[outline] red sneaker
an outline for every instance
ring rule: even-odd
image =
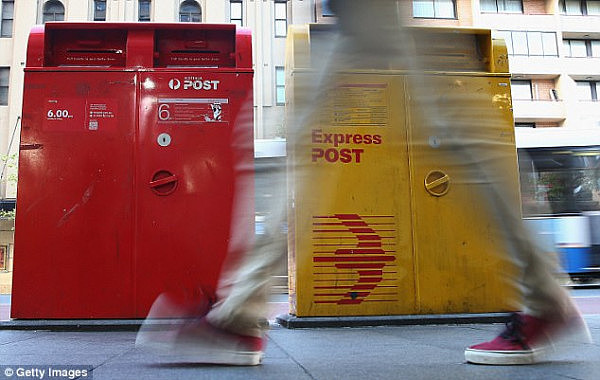
[[[531,364],[538,361],[551,346],[554,339],[568,330],[577,330],[588,338],[583,340],[589,341],[589,334],[584,321],[578,313],[568,320],[560,322],[546,320],[525,314],[515,313],[506,325],[506,329],[492,341],[471,346],[465,350],[465,358],[467,362],[479,364],[505,365]]]
[[[216,327],[210,324],[204,317],[200,319],[181,321],[156,321],[152,323],[146,321],[138,333],[136,341],[136,347],[154,352],[179,362],[232,365],[257,365],[261,363],[265,342],[264,338],[236,334]]]
[[[214,364],[237,365],[257,365],[261,363],[265,342],[265,338],[236,334],[216,327],[212,325],[203,317],[202,319],[186,324],[180,329],[175,339],[173,346],[175,354],[187,357],[193,362],[197,363]]]

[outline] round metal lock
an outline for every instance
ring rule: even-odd
[[[176,190],[178,182],[178,177],[170,172],[166,170],[162,170],[155,172],[150,181],[149,184],[150,189],[156,194],[162,196],[168,195],[172,193]]]
[[[425,189],[429,194],[435,196],[439,197],[445,195],[449,190],[450,181],[450,177],[445,173],[439,170],[435,170],[429,172],[426,176],[424,181]]]

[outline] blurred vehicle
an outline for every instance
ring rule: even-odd
[[[528,147],[518,149],[523,217],[539,233],[547,238],[559,251],[563,270],[570,275],[572,279],[586,281],[593,277],[600,278],[600,149],[600,145]],[[551,140],[545,142],[551,144]]]

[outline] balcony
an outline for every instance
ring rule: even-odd
[[[581,16],[562,15],[560,18],[560,24],[562,32],[574,32],[587,33],[600,32],[600,16]]]
[[[509,58],[509,69],[512,74],[535,74],[536,76],[556,77],[563,71],[563,62],[559,57],[547,56],[527,56],[511,55]]]
[[[510,13],[482,13],[475,19],[474,26],[477,27],[481,27],[499,30],[523,30],[546,31],[557,31],[556,16],[551,14],[530,15]]]
[[[567,112],[567,121],[564,125],[573,128],[592,128],[596,129],[596,133],[600,136],[597,129],[600,128],[600,101],[590,100],[588,101],[575,101],[570,103]]]
[[[583,58],[562,58],[563,66],[569,75],[578,77],[582,78],[589,77],[595,77],[600,76],[600,58],[583,57]]]
[[[566,116],[565,106],[562,101],[546,100],[525,100],[513,99],[513,110],[515,121],[520,122],[559,122],[564,120]]]

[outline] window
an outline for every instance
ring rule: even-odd
[[[524,216],[539,216],[545,214],[579,214],[583,211],[597,211],[600,207],[597,194],[600,182],[600,149],[596,146],[589,146],[585,147],[566,147],[518,149],[518,158],[523,212]]]
[[[600,15],[600,1],[592,1],[588,0],[586,3],[587,13],[589,15]]]
[[[562,10],[563,14],[570,15],[600,15],[600,0],[562,0]]]
[[[63,5],[60,1],[56,0],[50,0],[45,3],[43,7],[43,23],[50,21],[64,21],[65,14],[65,10]]]
[[[322,0],[321,3],[321,13],[323,17],[333,17],[335,16],[335,12],[331,9],[330,4],[329,5],[330,0]]]
[[[529,80],[511,80],[511,90],[512,98],[516,100],[533,100],[531,81]]]
[[[274,4],[275,8],[275,37],[285,37],[287,34],[287,0],[276,0]]]
[[[578,100],[583,101],[598,101],[598,90],[600,90],[600,82],[594,81],[576,81],[577,89],[577,94]]]
[[[14,0],[2,0],[1,7],[1,14],[0,33],[0,37],[5,38],[12,37],[13,22],[14,12]]]
[[[591,50],[591,56],[594,57],[600,57],[600,40],[592,40],[591,42],[590,40]]]
[[[94,16],[93,20],[96,21],[106,21],[106,0],[95,0],[94,3]]]
[[[235,24],[240,27],[243,26],[243,2],[240,0],[231,0],[230,3],[230,22]]]
[[[179,19],[180,22],[201,22],[202,16],[201,8],[197,2],[192,0],[186,0],[180,4]]]
[[[413,0],[413,16],[416,18],[437,18],[454,19],[456,18],[455,5],[455,0]]]
[[[9,77],[10,69],[6,67],[2,67],[4,68],[0,68],[0,106],[3,105],[8,105],[8,97],[9,81]]]
[[[481,12],[502,13],[523,13],[523,6],[521,0],[481,0]]]
[[[583,15],[583,11],[581,1],[579,0],[564,0],[563,5],[563,12],[568,15]]]
[[[558,56],[558,52],[556,40],[556,33],[552,32],[542,32],[508,31],[500,31],[494,34],[499,37],[504,38],[506,42],[508,53],[510,55],[539,56]]]
[[[151,20],[150,14],[151,6],[151,0],[139,0],[138,3],[138,21],[143,22],[147,22]]]
[[[285,105],[285,74],[284,67],[279,66],[277,67],[276,68],[276,104],[279,105]]]
[[[585,40],[565,39],[563,41],[565,49],[565,57],[600,57],[600,40]]]

